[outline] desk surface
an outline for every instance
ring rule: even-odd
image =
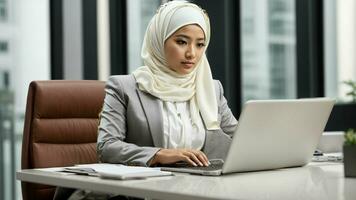
[[[138,197],[145,197],[157,199],[318,199],[347,200],[356,199],[356,178],[344,178],[343,169],[343,165],[339,163],[313,163],[303,167],[267,171],[243,173],[237,173],[216,177],[212,177],[175,173],[175,176],[150,178],[141,180],[106,180],[95,177],[84,176],[32,169],[18,171],[16,175],[18,180],[73,188],[78,188],[98,191],[110,193],[115,193]]]

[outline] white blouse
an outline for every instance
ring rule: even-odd
[[[160,101],[161,112],[163,117],[163,125],[164,129],[163,142],[163,148],[188,148],[192,149],[201,150],[204,144],[205,138],[205,129],[201,118],[199,118],[197,125],[193,125],[190,114],[190,110],[189,101],[183,102],[176,102]]]

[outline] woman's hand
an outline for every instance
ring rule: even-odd
[[[178,161],[182,161],[186,162],[191,165],[196,166],[208,166],[209,162],[207,157],[202,151],[191,149],[160,149],[155,155],[151,163],[151,165],[160,164],[170,164],[178,162]]]

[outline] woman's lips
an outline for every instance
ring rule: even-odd
[[[182,64],[186,67],[184,68],[189,68],[187,69],[194,67],[194,62],[193,62],[185,61],[187,62],[182,62]]]

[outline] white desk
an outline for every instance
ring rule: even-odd
[[[63,174],[58,172],[54,172],[42,171],[34,169],[18,171],[16,175],[18,180],[73,188],[78,188],[111,193],[117,193],[130,196],[141,197],[145,197],[157,199],[224,199],[309,199],[352,200],[356,200],[356,178],[344,178],[343,169],[343,165],[338,163],[313,163],[303,167],[259,172],[241,173],[230,174],[218,177],[209,177],[177,173],[173,176],[152,178],[141,180],[127,180],[123,181],[115,180],[105,180],[95,177]]]

